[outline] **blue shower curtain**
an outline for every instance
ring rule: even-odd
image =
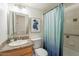
[[[64,9],[63,4],[59,4],[57,7],[50,11],[45,14],[44,15],[44,48],[48,51],[48,55],[51,56],[62,56],[63,54],[63,29],[64,15]]]

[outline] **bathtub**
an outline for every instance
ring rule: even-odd
[[[63,50],[63,56],[79,56],[79,52],[75,50],[73,50],[67,47],[64,47]]]

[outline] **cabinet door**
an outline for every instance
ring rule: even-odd
[[[1,51],[0,55],[5,56],[21,56],[28,55],[26,56],[30,55],[31,57],[32,53],[32,47],[27,47],[29,48],[25,47],[27,48],[21,48],[13,50],[2,52]]]
[[[25,56],[32,56],[32,53],[27,53],[29,54],[22,55]]]

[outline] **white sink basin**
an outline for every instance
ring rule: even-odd
[[[9,43],[9,46],[17,46],[21,45],[26,44],[30,41],[27,40],[19,40]]]

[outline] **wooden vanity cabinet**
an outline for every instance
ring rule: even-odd
[[[33,51],[32,46],[27,46],[29,47],[19,48],[15,49],[2,52],[0,52],[0,55],[3,56],[32,56],[32,51],[33,53],[32,49]]]

